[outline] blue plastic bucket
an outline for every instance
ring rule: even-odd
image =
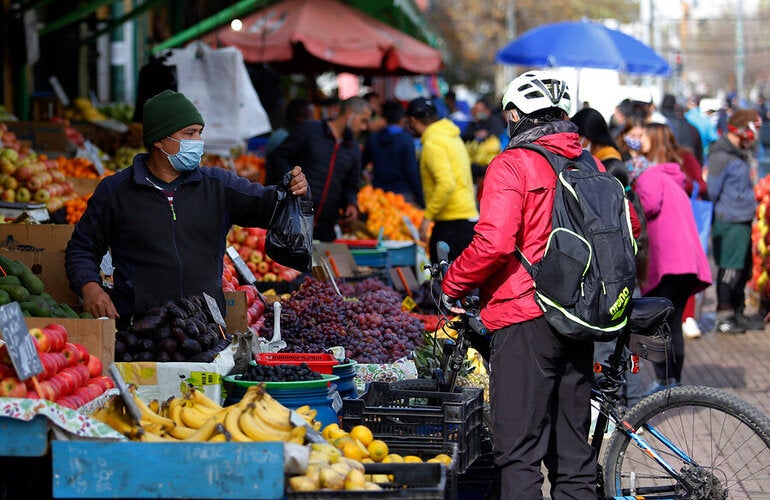
[[[332,371],[333,375],[337,375],[340,379],[335,382],[340,396],[343,399],[358,399],[358,392],[355,383],[356,369],[357,361],[352,361],[346,364],[334,365]]]

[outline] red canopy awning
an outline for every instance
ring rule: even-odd
[[[441,69],[441,52],[412,37],[336,0],[287,0],[242,18],[243,28],[236,32],[229,26],[223,27],[203,37],[204,41],[215,46],[234,46],[241,50],[246,62],[265,62],[294,72],[313,73],[328,70],[348,71],[369,74],[435,74]]]

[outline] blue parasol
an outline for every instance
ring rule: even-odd
[[[524,33],[498,51],[495,58],[497,63],[542,67],[563,67],[613,69],[630,74],[641,74],[665,76],[670,73],[670,65],[650,47],[633,37],[621,32],[590,21],[569,21],[543,25],[532,29]]]

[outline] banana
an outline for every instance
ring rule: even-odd
[[[168,401],[167,416],[177,424],[177,426],[184,426],[184,423],[181,419],[181,411],[183,407],[183,400],[179,398],[173,398]]]
[[[142,442],[176,442],[179,440],[164,434],[158,434],[144,430],[139,434],[138,440]]]
[[[221,410],[224,408],[222,406],[205,395],[203,391],[193,388],[190,391],[192,395],[192,399],[197,405],[201,405],[215,410]]]
[[[224,442],[231,441],[231,435],[227,429],[225,428],[223,424],[219,423],[215,427],[215,429],[212,435],[208,440],[208,442]]]
[[[106,416],[106,422],[109,426],[128,437],[131,438],[137,437],[141,428],[134,423],[132,419],[126,415],[119,413],[113,409],[114,410],[108,412]]]
[[[295,443],[303,446],[304,442],[306,433],[306,429],[303,425],[302,427],[296,427],[291,430],[288,438],[286,441],[291,443]]]
[[[182,440],[188,442],[199,442],[208,441],[212,436],[216,430],[218,424],[215,419],[208,419],[202,426],[196,430],[196,432],[187,437]]]
[[[251,411],[243,411],[239,418],[239,425],[242,431],[254,441],[285,441],[289,436],[289,432],[282,432],[269,427],[260,419],[254,416]]]
[[[310,424],[312,425],[313,424],[318,411],[317,409],[312,409],[307,412],[303,414],[302,415],[305,420]]]
[[[179,440],[183,440],[189,437],[197,431],[197,429],[194,429],[181,424],[178,424],[167,432],[169,436]]]
[[[139,409],[143,420],[150,422],[156,422],[164,427],[164,428],[169,429],[176,425],[174,421],[168,418],[161,416],[155,412],[139,397],[133,392],[133,398],[135,403]]]
[[[166,429],[162,425],[157,422],[153,422],[142,419],[140,422],[140,426],[146,431],[158,435],[162,435],[166,433]]]
[[[213,421],[216,425],[216,417],[212,415],[202,413],[194,407],[184,406],[181,410],[181,419],[185,426],[196,429],[199,429],[209,421]]]
[[[272,397],[269,393],[265,392],[259,400],[270,413],[275,415],[278,418],[283,421],[284,420],[288,423],[290,419],[291,410]]]
[[[243,411],[239,404],[238,406],[237,404],[230,407],[230,408],[226,415],[224,423],[225,427],[230,433],[233,442],[254,442],[251,438],[242,431],[239,422],[240,417]]]
[[[311,409],[312,408],[308,405],[303,405],[295,409],[296,412],[302,415],[303,415],[310,411]]]
[[[157,414],[159,414],[160,408],[160,404],[158,400],[156,399],[152,399],[148,405],[149,409],[153,412]]]
[[[292,428],[289,417],[289,410],[281,405],[281,408],[277,408],[276,405],[268,404],[264,398],[255,402],[253,412],[256,417],[260,418],[270,427],[278,431],[284,432],[288,432],[292,430]]]

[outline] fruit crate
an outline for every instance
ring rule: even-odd
[[[353,249],[350,251],[357,266],[378,267],[390,267],[389,257],[389,253],[387,249],[380,247],[373,249]]]
[[[403,457],[409,455],[417,455],[425,461],[441,453],[449,455],[452,459],[451,465],[446,468],[446,485],[445,500],[457,500],[458,484],[459,475],[457,471],[458,456],[457,443],[440,443],[430,444],[410,442],[398,442],[389,447],[389,453],[396,453]],[[405,465],[414,465],[414,463],[409,463]]]
[[[349,490],[301,492],[287,491],[288,500],[335,499],[408,499],[431,500],[445,500],[447,479],[446,474],[446,467],[439,463],[368,463],[364,465],[366,474],[383,474],[392,475],[393,479],[390,483],[381,485],[384,489],[377,491],[367,491]]]
[[[282,364],[298,365],[305,362],[311,370],[324,374],[332,374],[333,368],[338,362],[336,358],[330,353],[258,353],[254,356],[256,364],[272,366]]]
[[[356,425],[365,425],[372,431],[375,437],[384,441],[390,446],[400,447],[401,442],[407,444],[413,449],[439,447],[447,443],[456,443],[458,456],[456,461],[458,474],[463,473],[478,456],[483,432],[483,390],[479,388],[463,388],[461,392],[449,393],[443,392],[391,389],[389,383],[372,382],[360,399],[344,400],[340,415],[341,427],[349,431]]]

